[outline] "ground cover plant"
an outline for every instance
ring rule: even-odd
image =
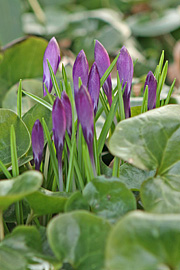
[[[180,105],[168,105],[174,88],[175,80],[172,84],[166,97],[162,99],[161,94],[167,74],[168,64],[165,60],[163,51],[155,71],[149,71],[144,81],[142,104],[137,106],[131,106],[130,99],[134,70],[136,66],[125,46],[121,48],[119,53],[111,64],[106,48],[96,39],[94,43],[94,62],[90,68],[85,54],[82,49],[77,56],[72,69],[72,82],[68,76],[68,68],[61,63],[60,49],[54,36],[47,44],[43,39],[32,37],[7,49],[2,57],[0,80],[2,84],[0,88],[1,102],[0,167],[1,171],[0,194],[0,269],[43,269],[112,270],[119,269],[158,270],[163,269],[176,270],[180,269],[180,205],[180,153],[179,149],[180,137]],[[25,60],[29,61],[29,71],[22,65],[17,73],[2,73],[14,51]],[[31,79],[31,73],[40,78],[40,72],[33,63],[43,54],[43,81]],[[4,94],[1,88],[8,89],[10,82],[14,83],[18,75],[23,79]],[[38,49],[28,56],[23,52],[32,48],[32,43]],[[117,77],[112,84],[111,71],[117,69]],[[10,64],[16,66],[19,61],[18,57]],[[60,78],[57,74],[60,66],[61,70]],[[40,43],[45,50],[40,50]],[[23,51],[19,49],[23,43]]]

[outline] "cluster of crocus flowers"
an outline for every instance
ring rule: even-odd
[[[95,60],[89,72],[89,66],[84,50],[80,51],[73,65],[73,73],[74,95],[78,121],[81,124],[83,135],[87,144],[94,173],[95,176],[96,174],[93,149],[94,131],[94,118],[97,112],[99,99],[100,87],[100,80],[110,65],[110,59],[106,50],[100,42],[96,40],[95,42],[94,55]],[[56,149],[56,153],[58,161],[59,173],[59,186],[61,191],[63,191],[62,158],[65,135],[66,130],[71,139],[72,133],[72,112],[71,103],[67,94],[64,90],[61,94],[61,98],[57,97],[53,105],[52,113],[53,135],[54,144]],[[125,117],[128,118],[131,116],[130,103],[130,98],[133,75],[133,61],[128,51],[124,45],[120,50],[120,54],[117,61],[117,68],[122,90],[124,89],[123,97]],[[56,74],[60,61],[60,50],[56,39],[53,37],[50,41],[45,51],[43,62],[43,87],[44,95],[46,95],[45,86],[50,94],[53,86],[49,69],[48,62],[51,65],[53,73]],[[35,165],[35,169],[39,171],[43,152],[44,142],[43,129],[39,120],[37,120],[34,125],[32,131],[32,146]],[[151,70],[147,75],[144,87],[144,91],[148,86],[148,110],[155,108],[156,102],[156,94],[157,82]],[[106,95],[110,108],[112,103],[112,88],[111,75],[109,74],[102,87]]]

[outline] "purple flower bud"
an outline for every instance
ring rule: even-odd
[[[120,51],[120,55],[117,61],[117,68],[119,75],[120,80],[122,84],[122,90],[124,87],[126,83],[126,87],[123,96],[124,103],[125,117],[128,118],[131,116],[130,107],[130,100],[131,88],[133,76],[133,62],[131,57],[128,51],[125,46],[123,46]]]
[[[157,82],[155,77],[151,71],[149,71],[147,75],[144,87],[144,92],[146,87],[148,84],[148,110],[154,109],[156,105],[156,96]]]
[[[95,61],[97,65],[98,71],[101,78],[110,65],[110,61],[109,56],[106,50],[100,42],[96,40],[95,44],[94,55]],[[108,99],[109,104],[111,107],[112,101],[112,88],[111,75],[109,75],[107,79],[103,85],[103,89]]]
[[[32,146],[34,161],[35,165],[35,169],[38,170],[39,170],[42,158],[43,151],[44,145],[44,138],[43,129],[41,124],[39,120],[36,120],[32,129],[32,133],[31,137],[32,141]]]
[[[79,90],[76,95],[76,107],[78,119],[81,125],[83,134],[88,147],[89,153],[91,160],[93,169],[95,175],[95,167],[93,151],[93,147],[94,129],[94,114],[92,102],[91,98],[89,93],[84,85],[81,85],[80,89]]]
[[[66,127],[66,119],[64,107],[60,99],[57,97],[54,103],[52,111],[53,132],[54,141],[56,152],[58,160],[59,178],[59,185],[60,191],[63,191],[63,184],[62,165],[62,155],[64,142]]]
[[[66,129],[66,119],[64,107],[60,99],[57,97],[54,103],[52,111],[53,132],[54,137],[54,141],[57,153],[58,156],[58,152],[63,149],[65,133]]]
[[[68,96],[64,90],[61,95],[61,100],[65,110],[66,120],[66,129],[69,136],[71,139],[72,131],[72,110],[70,101]]]
[[[52,82],[51,78],[47,61],[47,58],[51,66],[54,73],[55,75],[57,71],[60,61],[60,51],[59,46],[55,38],[54,36],[49,42],[44,54],[43,63],[43,89],[44,95],[45,97],[46,93],[44,86],[44,82],[49,92],[53,91],[52,90]]]
[[[84,51],[82,50],[81,50],[78,55],[74,63],[73,68],[73,76],[74,90],[75,96],[79,89],[79,78],[80,76],[83,85],[87,87],[88,80],[88,76],[89,68],[87,59]]]
[[[100,78],[99,73],[97,68],[97,64],[94,62],[92,66],[89,74],[88,83],[88,90],[91,97],[94,109],[94,116],[95,116],[97,111],[99,99],[100,85]]]

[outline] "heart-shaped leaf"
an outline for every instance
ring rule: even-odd
[[[180,215],[161,215],[149,214],[137,211],[125,216],[115,225],[110,233],[107,244],[106,255],[106,270],[115,270],[119,269],[128,270],[132,269],[145,270],[158,270],[162,269],[165,270],[180,269]]]
[[[179,145],[180,141],[180,123],[179,119],[180,111],[180,105],[169,105],[156,109],[152,110],[121,122],[117,125],[116,129],[109,142],[109,148],[112,153],[113,154],[127,161],[137,167],[143,170],[157,170],[157,173],[162,175],[173,166],[180,160],[180,150],[177,146]]]
[[[76,210],[89,210],[89,205],[85,199],[80,191],[76,191],[78,192],[74,192],[68,199],[65,205],[65,212],[68,212]]]
[[[134,196],[130,190],[122,183],[116,178],[111,178],[99,177],[95,179],[88,183],[83,191],[83,195],[88,202],[91,207],[91,211],[107,219],[113,223],[118,219],[128,212],[136,209],[136,201]]]
[[[22,41],[16,43],[4,50],[2,54],[2,60],[0,63],[0,107],[4,96],[7,90],[16,83],[19,82],[19,79],[41,77],[43,73],[42,65],[44,52],[47,46],[47,41],[44,39],[36,37],[30,37]]]
[[[57,213],[62,212],[64,211],[64,207],[67,200],[68,194],[61,192],[52,192],[48,190],[41,188],[41,189],[26,197],[26,198],[30,205],[33,210],[33,213],[37,215],[43,215]]]
[[[0,109],[0,128],[1,132],[0,137],[0,160],[6,165],[7,165],[11,163],[11,158],[10,139],[10,135],[11,125],[13,125],[15,130],[16,138],[17,153],[17,157],[19,158],[26,154],[26,153],[30,147],[31,140],[30,139],[30,135],[27,128],[24,123],[13,111],[6,109]]]
[[[55,254],[58,259],[62,262],[69,262],[75,269],[82,270],[100,270],[104,269],[104,253],[106,244],[107,236],[111,227],[109,223],[105,220],[99,217],[93,215],[85,211],[73,211],[73,212],[65,214],[60,215],[54,218],[49,224],[47,230],[48,239],[51,247]]]
[[[0,181],[0,209],[3,210],[7,208],[11,204],[17,201],[34,192],[41,186],[42,182],[43,179],[42,174],[37,171],[28,171],[15,178],[8,180],[4,180]]]

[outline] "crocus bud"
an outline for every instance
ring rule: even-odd
[[[91,159],[92,165],[95,174],[95,168],[93,151],[93,147],[94,129],[94,114],[92,102],[91,98],[89,93],[84,85],[81,85],[80,89],[79,90],[76,95],[76,107],[78,119],[81,125],[83,134],[88,147],[89,153]]]
[[[32,129],[32,136],[31,134],[32,144],[33,156],[35,165],[35,169],[38,170],[39,170],[42,158],[44,145],[44,138],[43,129],[41,124],[39,120],[36,120]]]
[[[154,109],[156,105],[156,96],[157,82],[155,77],[151,71],[149,71],[147,75],[144,87],[144,92],[146,87],[148,84],[148,110]]]
[[[95,116],[97,111],[99,99],[100,85],[100,78],[99,73],[97,68],[97,64],[94,62],[92,66],[89,74],[88,83],[88,90],[92,100],[94,111],[94,116]]]
[[[54,103],[52,111],[52,115],[53,131],[54,143],[55,145],[58,162],[59,176],[59,185],[60,191],[63,191],[63,185],[62,166],[62,155],[64,142],[66,127],[66,119],[64,107],[60,99],[57,97]]]
[[[117,64],[117,68],[119,75],[120,81],[122,84],[122,90],[124,87],[126,83],[126,87],[123,96],[124,103],[125,117],[128,118],[131,116],[130,105],[130,100],[131,88],[133,76],[133,62],[131,57],[128,51],[125,46],[123,46],[120,51],[120,56],[118,57]]]
[[[88,80],[88,76],[89,68],[87,59],[84,51],[82,50],[81,50],[78,55],[74,63],[73,68],[73,78],[74,90],[75,96],[79,89],[79,78],[80,76],[83,85],[87,87]]]
[[[64,90],[61,95],[61,100],[64,107],[66,119],[66,129],[69,136],[71,139],[72,131],[72,110],[70,101],[68,96]]]
[[[54,73],[55,75],[57,71],[60,61],[60,51],[59,46],[54,36],[49,42],[44,54],[43,63],[43,87],[44,97],[46,94],[46,90],[45,92],[44,83],[46,86],[48,91],[51,92],[52,90],[52,82],[51,78],[47,61],[48,60],[51,66]]]
[[[94,55],[95,61],[97,65],[98,71],[101,78],[110,65],[110,61],[109,56],[106,50],[100,42],[96,40],[95,44]],[[112,87],[111,76],[110,74],[103,85],[103,89],[108,99],[108,100],[110,107],[112,103]]]

